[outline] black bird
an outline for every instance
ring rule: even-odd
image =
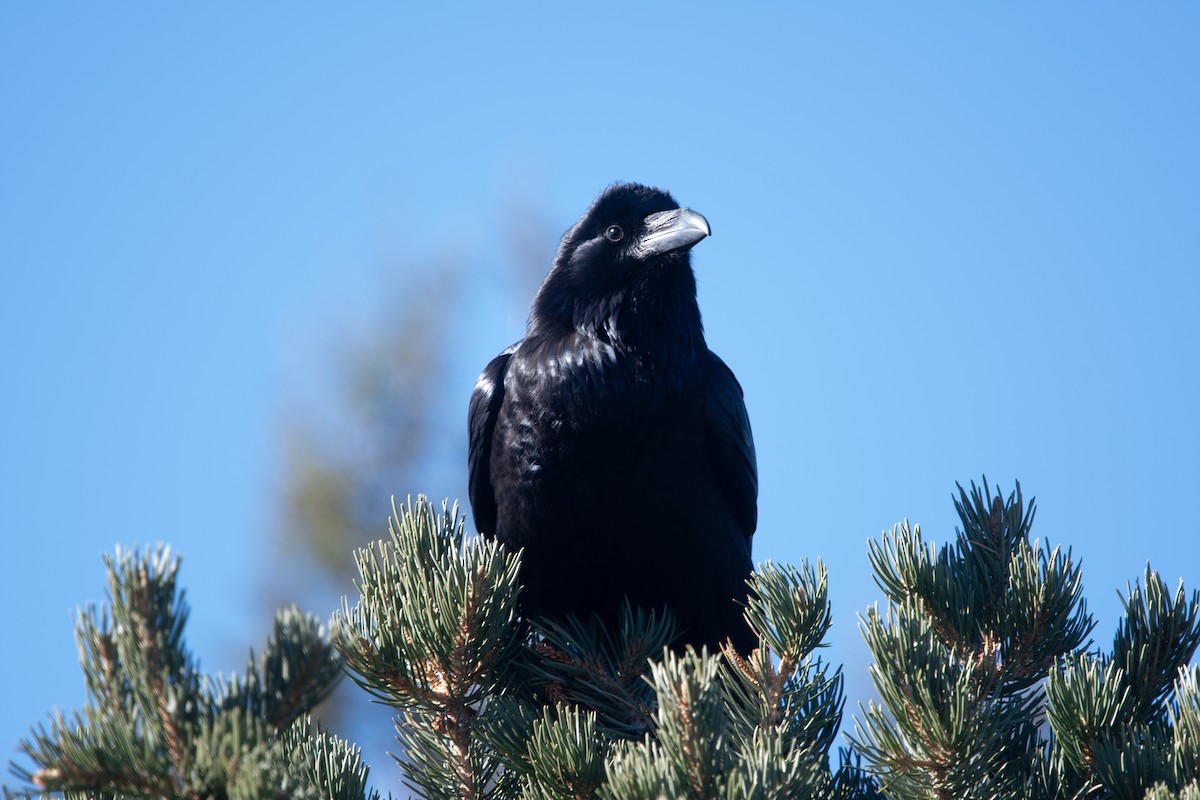
[[[757,644],[741,615],[751,568],[751,538],[757,523],[757,477],[755,452],[742,390],[730,369],[705,344],[689,250],[711,232],[704,216],[678,205],[668,192],[636,184],[616,184],[607,189],[563,237],[551,269],[533,302],[525,338],[492,360],[478,379],[469,404],[469,495],[477,528],[514,549],[523,548],[522,603],[525,616],[599,618],[614,627],[625,597],[635,607],[671,610],[680,624],[681,644],[717,646],[728,638],[744,653]]]

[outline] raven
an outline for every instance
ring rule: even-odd
[[[755,452],[742,390],[731,370],[705,344],[689,250],[711,232],[705,217],[678,204],[668,192],[637,184],[614,184],[604,191],[579,221],[564,234],[552,266],[533,302],[525,337],[489,362],[477,381],[469,403],[469,496],[477,528],[513,549],[523,549],[521,606],[526,617],[597,616],[614,630],[625,599],[634,607],[671,610],[680,626],[680,644],[715,647],[730,639],[741,653],[757,644],[742,615],[751,567],[751,538],[757,523],[757,473]]]

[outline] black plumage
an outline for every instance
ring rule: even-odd
[[[681,642],[714,647],[729,638],[744,652],[754,645],[742,615],[758,508],[755,451],[742,391],[732,372],[705,344],[689,250],[711,232],[704,217],[680,206],[664,191],[635,184],[617,184],[606,190],[563,237],[552,267],[533,303],[525,338],[492,360],[478,379],[469,406],[469,494],[477,528],[510,547],[523,548],[522,607],[528,616],[596,615],[615,625],[624,598],[644,609],[670,608],[680,623]]]

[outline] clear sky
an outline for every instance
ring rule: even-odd
[[[76,708],[84,698],[70,627],[74,609],[102,598],[101,555],[120,543],[170,542],[185,558],[182,575],[193,610],[189,639],[207,670],[235,670],[262,637],[260,581],[278,495],[280,419],[296,384],[321,381],[322,347],[369,307],[384,250],[420,257],[452,245],[485,268],[506,237],[506,199],[532,196],[555,232],[567,228],[606,184],[619,179],[659,184],[708,217],[715,233],[693,252],[709,343],[740,376],[755,431],[761,480],[756,559],[822,558],[829,568],[836,624],[830,658],[847,663],[849,713],[869,688],[855,616],[876,600],[865,543],[907,516],[939,543],[953,536],[953,484],[986,476],[1008,491],[1016,478],[1040,502],[1035,532],[1081,557],[1098,642],[1112,639],[1121,589],[1151,562],[1169,581],[1200,585],[1195,509],[1200,498],[1200,321],[1200,7],[1194,3],[823,3],[748,10],[695,2],[685,4],[452,5],[165,4],[5,4],[0,7],[0,473],[5,657],[0,660],[0,757],[53,706]],[[520,316],[479,313],[462,342],[454,413],[463,415],[477,370],[521,333]],[[442,488],[396,486],[399,495]]]

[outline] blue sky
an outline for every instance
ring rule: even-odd
[[[1200,8],[1186,3],[1103,4],[829,4],[732,11],[718,4],[406,9],[396,5],[209,4],[202,7],[10,4],[0,9],[0,484],[9,657],[0,660],[2,754],[52,707],[75,708],[84,698],[70,628],[74,608],[102,599],[101,555],[119,544],[169,541],[185,558],[182,576],[193,610],[189,638],[207,670],[235,670],[264,635],[261,585],[279,491],[281,420],[297,387],[321,384],[329,344],[376,309],[389,252],[415,263],[450,248],[478,267],[481,287],[451,370],[462,416],[477,370],[521,332],[521,319],[486,296],[514,197],[530,198],[554,232],[564,230],[606,184],[619,179],[659,184],[708,217],[715,233],[694,251],[708,338],[744,384],[762,475],[756,559],[822,558],[829,568],[836,624],[830,658],[846,663],[851,707],[869,691],[855,615],[879,598],[866,565],[866,541],[907,516],[938,542],[953,535],[953,484],[986,476],[1009,491],[1015,478],[1040,502],[1035,532],[1079,556],[1100,642],[1110,640],[1120,608],[1116,592],[1151,562],[1169,580],[1200,584],[1193,506],[1199,493],[1200,288]],[[396,493],[460,491],[439,476],[436,486],[397,486]]]

